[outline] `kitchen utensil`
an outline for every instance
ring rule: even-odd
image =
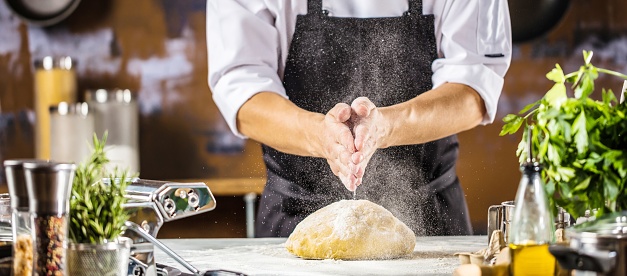
[[[203,183],[180,183],[135,178],[126,189],[128,201],[124,206],[130,216],[129,221],[139,225],[143,231],[156,238],[159,230],[163,223],[213,210],[216,206],[216,201],[208,187]],[[129,271],[135,271],[141,275],[156,275],[153,245],[146,237],[135,231],[128,231],[123,234],[133,240],[129,265]],[[111,180],[105,179],[103,182],[107,183]]]
[[[488,212],[488,237],[490,237],[495,230],[501,230],[504,235],[505,242],[508,242],[509,232],[509,227],[511,223],[514,206],[514,201],[505,201],[498,205],[493,205],[489,207]],[[566,212],[562,207],[558,207],[558,212],[555,218],[555,229],[563,229],[569,227],[571,224],[571,218],[570,214]]]
[[[81,0],[48,0],[44,1],[38,0],[6,0],[7,6],[19,17],[23,20],[31,24],[42,26],[49,26],[57,23],[67,18],[78,6]]]
[[[32,229],[31,224],[31,218],[29,210],[29,199],[23,165],[26,162],[38,162],[38,160],[26,159],[14,159],[4,161],[4,165],[7,178],[8,187],[11,198],[11,211],[12,217],[11,232],[13,255],[12,261],[13,275],[32,275],[32,240],[31,233]]]
[[[187,269],[196,275],[200,275],[200,271],[190,264],[169,248],[159,241],[154,237],[149,234],[137,224],[133,222],[128,221],[125,223],[126,229],[134,232],[154,245],[155,245],[169,256],[182,265]]]
[[[566,269],[572,269],[582,271],[588,271],[600,273],[600,275],[627,275],[627,211],[623,211],[606,215],[593,221],[580,224],[566,230],[571,242],[569,246],[561,245],[553,245],[549,247],[549,251],[554,255],[562,267]]]
[[[513,42],[517,43],[529,41],[546,34],[558,24],[566,12],[569,6],[569,0],[508,0],[509,9],[511,18],[512,38]]]
[[[100,244],[74,243],[70,243],[67,252],[68,256],[67,269],[68,275],[113,275],[128,275],[128,265],[130,252],[131,242],[128,238],[119,237],[115,240]]]
[[[509,234],[509,226],[511,222],[511,218],[513,213],[514,201],[505,201],[498,205],[493,205],[489,207],[488,212],[488,238],[490,238],[495,230],[501,230],[503,233],[505,242],[507,243]]]
[[[68,163],[42,162],[25,162],[23,166],[29,199],[29,209],[32,223],[33,265],[33,272],[37,275],[65,275],[68,225],[69,198],[76,165]]]

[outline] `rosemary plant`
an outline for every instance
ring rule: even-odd
[[[125,195],[125,190],[130,181],[130,177],[127,172],[116,169],[112,172],[107,171],[106,166],[109,162],[104,150],[107,137],[106,132],[100,141],[94,133],[93,142],[93,151],[89,159],[80,164],[76,170],[71,192],[70,205],[70,215],[69,236],[72,242],[79,243],[102,244],[115,239],[124,231],[124,223],[130,217],[122,206],[126,202]],[[111,183],[104,183],[103,178],[109,178]]]

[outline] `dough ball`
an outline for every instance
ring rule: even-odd
[[[306,259],[333,259],[352,260],[375,259],[388,259],[401,257],[410,254],[414,250],[416,239],[414,232],[387,210],[381,206],[366,200],[343,200],[329,205],[313,213],[298,224],[286,243],[287,250],[293,254]]]

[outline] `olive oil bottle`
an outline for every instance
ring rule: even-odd
[[[511,259],[510,272],[513,276],[532,275],[554,275],[555,269],[555,259],[548,250],[549,244],[553,241],[554,225],[543,183],[540,173],[542,168],[532,157],[531,126],[527,131],[527,162],[521,166],[522,175],[515,199],[515,206],[510,229],[510,235],[508,239]]]

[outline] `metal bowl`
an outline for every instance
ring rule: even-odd
[[[76,9],[80,2],[80,0],[5,0],[9,8],[19,17],[30,24],[41,26],[49,26],[58,23],[66,18]]]

